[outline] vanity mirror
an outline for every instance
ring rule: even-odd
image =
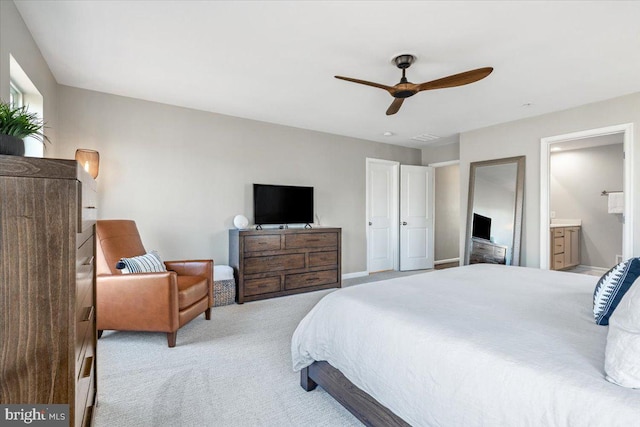
[[[514,157],[470,163],[470,169],[466,237],[465,242],[465,264],[482,263],[491,263],[511,265],[520,265],[520,248],[522,224],[525,156]]]

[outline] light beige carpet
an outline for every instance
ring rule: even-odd
[[[217,307],[212,310],[212,320],[206,321],[202,315],[178,331],[176,348],[167,348],[165,333],[118,332],[106,331],[98,343],[98,404],[95,421],[96,427],[133,426],[361,426],[359,422],[320,388],[307,393],[299,385],[299,375],[291,369],[290,339],[297,324],[321,297],[333,291],[321,291],[310,293],[236,305]]]

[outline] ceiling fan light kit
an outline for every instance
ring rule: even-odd
[[[388,115],[392,115],[398,112],[405,98],[410,97],[421,91],[438,89],[461,86],[478,81],[486,77],[493,71],[493,67],[486,67],[472,70],[457,74],[452,75],[435,80],[419,84],[415,84],[408,81],[406,77],[406,70],[416,61],[416,56],[411,54],[403,54],[395,56],[392,60],[396,67],[402,70],[402,76],[400,82],[393,86],[389,86],[381,84],[363,80],[340,76],[334,76],[335,78],[378,88],[383,89],[390,93],[395,99],[385,113]]]

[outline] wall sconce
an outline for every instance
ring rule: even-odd
[[[84,149],[77,149],[75,155],[76,161],[80,163],[83,168],[95,179],[98,175],[99,169],[99,152],[94,150]]]

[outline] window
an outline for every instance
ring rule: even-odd
[[[14,108],[23,106],[23,94],[13,82],[14,81],[10,81],[10,93],[9,104]]]
[[[44,117],[43,98],[39,91],[12,55],[9,53],[9,99],[8,101],[12,108],[26,108],[29,113],[34,113],[42,118]],[[32,157],[44,157],[44,144],[33,138],[27,137],[25,140],[25,156]]]

